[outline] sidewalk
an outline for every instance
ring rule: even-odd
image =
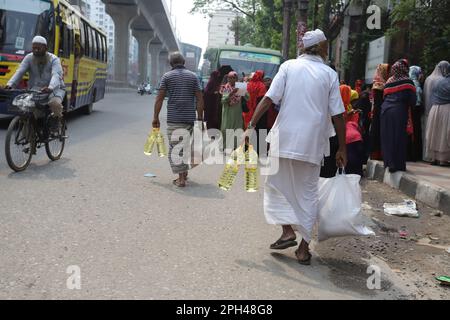
[[[385,183],[396,189],[398,189],[407,195],[432,207],[443,211],[445,214],[450,215],[450,168],[446,167],[435,166],[422,162],[413,163],[407,162],[407,172],[398,172],[391,174],[388,170],[384,170],[383,162],[373,160],[369,160],[367,164],[367,177],[373,180],[377,180]]]

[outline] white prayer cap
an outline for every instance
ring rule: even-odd
[[[47,46],[47,42],[45,38],[41,36],[35,36],[32,41],[32,44],[43,44]]]
[[[305,33],[302,39],[304,47],[305,48],[307,48],[315,45],[328,39],[326,37],[322,30],[318,29],[317,29],[313,31],[309,31]]]

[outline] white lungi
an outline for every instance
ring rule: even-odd
[[[312,163],[285,158],[279,158],[279,170],[277,174],[268,176],[266,180],[264,196],[264,212],[267,223],[277,225],[290,225],[301,234],[302,238],[309,244],[312,236],[312,231],[318,216],[318,185],[320,173],[320,166]]]

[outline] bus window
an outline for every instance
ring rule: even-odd
[[[94,54],[94,40],[92,36],[92,30],[90,26],[88,24],[87,26],[89,41],[89,57],[92,58],[93,58]]]
[[[50,51],[53,52],[54,34],[54,12],[53,3],[46,1],[29,0],[13,1],[3,1],[0,1],[0,51],[3,53],[23,56],[31,51],[31,43],[34,36],[39,34],[47,37]]]
[[[88,57],[90,56],[90,49],[89,51],[90,45],[89,33],[88,30],[89,26],[85,23],[83,23],[84,25],[85,43],[85,56]]]
[[[100,60],[101,58],[101,45],[99,41],[99,36],[97,32],[93,28],[93,35],[95,39],[96,48],[94,56],[95,59]]]
[[[104,51],[104,61],[107,62],[108,58],[108,54],[107,39],[106,37],[103,37]]]

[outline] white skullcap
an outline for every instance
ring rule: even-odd
[[[317,29],[313,31],[309,31],[305,33],[302,39],[304,47],[305,48],[307,48],[315,45],[319,43],[327,40],[327,39],[324,33],[319,29]]]
[[[32,41],[32,44],[42,44],[47,45],[47,42],[45,38],[41,36],[35,36]]]

